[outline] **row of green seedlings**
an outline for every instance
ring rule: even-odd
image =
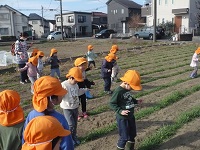
[[[176,91],[162,99],[156,104],[153,106],[148,108],[142,109],[135,113],[135,116],[136,120],[142,119],[142,118],[150,116],[151,114],[156,112],[173,104],[181,100],[185,97],[190,95],[200,90],[200,86],[198,85],[195,86],[190,89],[188,89],[181,91]],[[103,128],[97,129],[91,132],[87,135],[85,137],[81,137],[81,139],[82,143],[83,143],[99,138],[104,136],[117,129],[116,123],[113,123]],[[149,143],[148,141],[147,143]]]

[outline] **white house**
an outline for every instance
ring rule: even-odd
[[[91,19],[92,13],[84,12],[83,12],[71,11],[73,12],[63,13],[63,29],[64,31],[69,37],[75,34],[78,36],[87,36],[92,35],[92,24]],[[60,14],[56,14],[58,15],[55,15],[56,21],[57,30],[60,30],[61,28],[61,18]]]
[[[20,34],[21,33],[25,31],[29,31],[31,30],[31,26],[28,23],[28,16],[27,16],[20,12],[7,5],[0,5],[0,35],[3,36],[14,36],[18,37]]]
[[[177,33],[191,33],[193,29],[199,26],[197,19],[197,13],[199,13],[200,4],[200,0],[157,0],[157,25],[161,24],[162,23],[171,22],[175,24],[175,29],[173,30]],[[142,17],[146,17],[146,22],[147,26],[151,26],[153,25],[154,15],[153,17],[154,11],[153,4],[153,0],[152,1],[152,2],[145,4],[144,5],[141,9],[142,9],[142,14],[141,12]]]

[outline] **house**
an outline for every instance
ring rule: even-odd
[[[15,36],[17,38],[19,37],[20,33],[27,31],[31,31],[31,25],[29,25],[28,20],[28,16],[18,11],[7,5],[0,5],[0,35],[3,36]]]
[[[29,13],[29,24],[33,25],[32,26],[32,28],[34,35],[35,38],[47,37],[50,32],[49,21],[47,20],[35,13],[31,13],[30,15]]]
[[[107,4],[107,8],[108,26],[109,29],[113,29],[119,33],[128,33],[129,31],[129,27],[128,23],[132,16],[133,17],[135,15],[140,15],[141,13],[141,8],[142,6],[138,4],[131,0],[110,0],[105,4]]]
[[[171,22],[175,25],[174,30],[174,32],[179,33],[192,33],[192,30],[200,25],[198,19],[199,21],[200,14],[198,17],[200,5],[200,1],[198,0],[158,0],[157,3],[157,19],[156,23],[157,25],[169,22]],[[147,22],[147,26],[152,26],[154,17],[153,14],[153,3],[152,2],[145,4],[142,8],[142,14],[140,14],[144,17],[146,17]]]
[[[106,13],[98,12],[92,12],[92,28],[93,34],[95,34],[100,31],[107,28],[107,15]]]
[[[91,17],[92,13],[84,12],[73,11],[71,12],[63,13],[63,31],[65,32],[66,36],[70,37],[75,36],[91,36],[92,34],[92,26]],[[60,14],[57,14],[55,15],[56,21],[57,30],[61,30],[61,18]]]
[[[53,31],[57,30],[56,29],[56,20],[48,20],[49,24],[50,32]]]

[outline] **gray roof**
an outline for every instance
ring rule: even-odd
[[[0,7],[5,7],[10,10],[16,12],[17,12],[26,17],[28,17],[28,16],[13,8],[7,5],[0,5]]]
[[[105,3],[108,5],[111,1],[115,1],[115,2],[120,4],[127,8],[130,8],[141,9],[142,5],[139,4],[131,0],[109,0]]]
[[[42,17],[35,13],[30,13],[29,16],[29,20],[42,20]],[[45,18],[44,21],[47,21]]]

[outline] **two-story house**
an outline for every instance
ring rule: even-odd
[[[49,21],[43,18],[37,14],[36,13],[33,13],[29,14],[29,24],[33,25],[32,26],[32,28],[35,38],[47,37],[50,31],[49,22]]]
[[[193,29],[199,26],[199,21],[198,21],[200,16],[199,13],[200,5],[200,0],[158,0],[156,10],[157,8],[157,22],[156,20],[157,25],[168,22],[172,22],[175,26],[174,31],[177,33],[191,33]],[[146,17],[147,22],[147,26],[152,26],[154,17],[153,14],[154,14],[153,1],[151,3],[145,4],[142,8],[142,14],[140,14],[144,17]]]
[[[93,34],[97,33],[102,30],[107,28],[107,14],[102,12],[92,12],[92,28]]]
[[[65,33],[68,37],[71,37],[75,35],[78,36],[91,36],[92,34],[92,26],[91,17],[92,13],[84,12],[73,11],[71,12],[63,13],[63,29]],[[56,21],[57,30],[61,30],[61,18],[60,14],[57,14],[55,15]]]
[[[141,8],[142,6],[138,4],[131,0],[110,0],[106,2],[107,6],[107,11],[108,23],[108,27],[109,29],[113,29],[119,33],[128,33],[129,31],[129,27],[128,23],[132,16],[133,17],[135,15],[141,15]]]
[[[30,31],[31,29],[31,25],[28,24],[28,16],[27,16],[20,12],[7,5],[0,5],[0,35],[3,36],[16,36],[17,39],[20,34],[21,33],[25,31]]]

